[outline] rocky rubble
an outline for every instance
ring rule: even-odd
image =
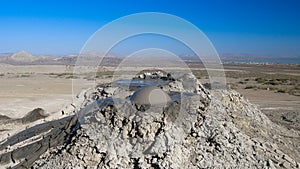
[[[99,86],[92,90],[88,90],[83,94],[84,98],[76,117],[69,121],[68,129],[60,143],[55,146],[48,146],[39,159],[32,164],[32,168],[134,168],[244,168],[299,168],[300,162],[300,132],[292,130],[288,130],[271,122],[256,106],[250,103],[237,92],[229,89],[215,89],[209,90],[203,87],[192,74],[169,74],[165,76],[157,74],[149,75],[152,80],[163,79],[168,83],[156,85],[171,97],[171,101],[167,104],[161,105],[138,105],[130,100],[134,92],[127,87],[110,84]],[[136,78],[145,79],[143,75]]]

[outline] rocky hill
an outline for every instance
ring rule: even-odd
[[[19,51],[21,52],[13,53],[6,53],[0,54],[0,63],[8,64],[13,65],[75,65],[78,58],[79,54],[74,54],[62,56],[35,56],[25,51]],[[98,63],[99,59],[99,56],[101,56],[105,53],[102,52],[98,52],[100,53],[84,53],[80,54],[80,57],[84,58],[84,62],[80,64],[86,65],[90,65],[94,63]],[[116,54],[110,53],[102,60],[101,65],[108,65],[112,66],[117,65],[121,62],[120,56]]]
[[[245,98],[235,91],[230,89],[209,89],[200,84],[192,74],[171,74],[167,76],[156,74],[145,74],[136,79],[140,81],[161,81],[165,83],[159,83],[149,91],[143,93],[142,98],[150,98],[143,102],[136,102],[134,96],[138,95],[137,91],[139,87],[132,84],[124,85],[113,83],[100,86],[86,91],[77,97],[83,101],[73,104],[74,109],[69,112],[65,112],[68,116],[59,120],[39,125],[23,131],[1,143],[0,148],[1,153],[0,164],[5,167],[20,168],[131,168],[255,168],[299,168],[300,162],[300,131],[289,130],[273,123],[254,105],[248,102]],[[153,105],[151,99],[153,95],[157,97],[168,94],[171,98]]]
[[[22,51],[15,53],[8,57],[8,59],[12,60],[12,61],[27,62],[32,62],[40,58],[37,58],[39,57],[34,56],[29,53],[25,51]]]

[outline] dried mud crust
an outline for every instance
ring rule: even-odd
[[[164,106],[145,106],[142,110],[129,99],[133,91],[122,91],[123,89],[109,84],[89,90],[82,94],[83,100],[82,107],[76,116],[64,127],[60,127],[63,139],[52,139],[46,143],[57,142],[60,144],[50,147],[39,144],[42,155],[37,159],[39,155],[35,149],[27,149],[26,154],[36,154],[31,158],[24,158],[33,162],[32,166],[27,163],[27,167],[38,168],[170,168],[299,168],[300,155],[299,132],[294,130],[288,130],[272,122],[254,105],[250,103],[235,91],[227,89],[208,90],[202,86],[192,74],[171,75],[167,77],[169,82],[159,87],[171,96],[172,102]],[[1,155],[0,162],[8,166],[20,166],[18,160],[11,161],[11,156]],[[17,152],[25,152],[25,147],[21,144]],[[48,136],[55,135],[57,130],[49,131]],[[40,142],[46,142],[43,137]],[[54,123],[54,127],[61,126]],[[113,98],[115,94],[119,98]],[[37,141],[32,144],[41,143]],[[158,76],[156,78],[166,78]]]
[[[283,128],[273,123],[255,106],[249,103],[237,92],[230,90],[213,90],[209,91],[196,81],[192,75],[183,75],[161,88],[167,92],[184,92],[188,94],[162,108],[153,106],[144,111],[137,110],[129,100],[122,100],[118,102],[109,99],[98,103],[101,109],[96,109],[95,105],[82,110],[85,114],[80,128],[70,142],[63,147],[50,151],[34,164],[33,168],[50,168],[55,166],[61,168],[182,168],[299,168],[299,132]],[[193,85],[189,85],[189,88],[185,88],[184,84],[189,78],[193,81]]]

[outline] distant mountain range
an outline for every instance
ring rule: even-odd
[[[267,63],[284,64],[300,64],[300,57],[298,56],[269,56],[250,54],[224,54],[220,55],[222,62],[235,62],[254,63]]]
[[[79,54],[75,54],[63,56],[35,56],[25,51],[19,51],[21,52],[13,53],[1,53],[0,56],[0,63],[3,63],[13,65],[75,65],[77,61],[78,55]],[[85,59],[82,59],[81,64],[91,65],[92,64],[99,61],[99,56],[103,55],[103,53],[88,53],[84,54],[80,54],[80,57]],[[120,63],[121,61],[120,57],[114,54],[108,54],[109,57],[106,57],[102,60],[101,65],[114,65]]]
[[[21,51],[16,53],[0,53],[0,63],[3,63],[13,65],[73,65],[78,64],[77,60],[78,58],[78,54],[74,54],[62,56],[35,56],[25,51]],[[221,54],[220,58],[222,62],[253,62],[276,63],[287,63],[300,64],[300,57],[277,57],[265,56],[250,54]],[[99,57],[105,54],[97,51],[92,53],[88,53],[80,54],[80,58],[85,58],[80,60],[80,64],[85,65],[93,65],[99,62]],[[114,66],[120,64],[123,59],[125,55],[110,53],[101,61],[101,65],[106,66]],[[184,61],[189,62],[201,62],[199,58],[195,55],[180,55],[179,58]],[[177,61],[172,59],[171,62]],[[151,63],[151,59],[147,62]]]

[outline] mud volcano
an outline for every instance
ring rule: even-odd
[[[107,84],[87,91],[83,94],[84,100],[75,116],[74,115],[56,122],[48,123],[42,127],[51,125],[46,135],[41,132],[33,136],[42,138],[23,145],[17,141],[24,133],[13,137],[2,144],[0,164],[7,167],[20,168],[30,167],[35,168],[128,168],[136,169],[157,168],[299,168],[300,154],[299,132],[292,130],[288,130],[271,122],[256,106],[250,103],[235,91],[228,89],[221,89],[209,90],[203,87],[192,74],[185,74],[179,75],[169,74],[169,76],[155,76],[165,82],[131,91],[124,91],[124,87]],[[20,146],[12,150],[7,149],[8,145],[12,146],[16,144]],[[36,145],[38,149],[30,149],[27,145]],[[32,134],[41,127],[29,129]],[[145,109],[140,109],[139,105],[150,105]],[[29,154],[35,155],[24,156],[24,149]],[[28,129],[23,132],[28,134]]]

